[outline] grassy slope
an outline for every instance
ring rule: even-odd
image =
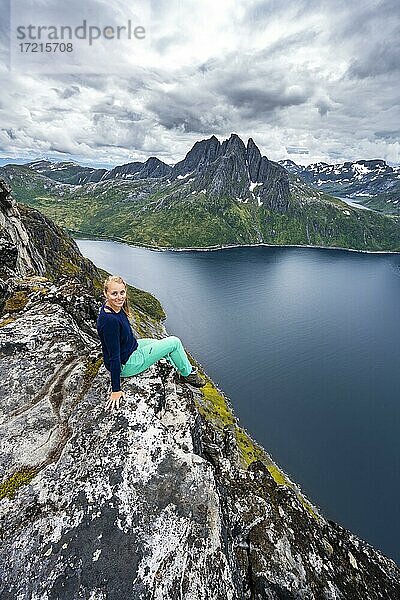
[[[369,199],[363,199],[363,204],[368,207],[375,210],[381,211],[382,213],[396,215],[398,218],[400,214],[400,185],[399,190],[382,194],[376,195]]]
[[[292,197],[291,206],[287,213],[279,213],[248,203],[244,203],[228,198],[210,199],[203,193],[192,193],[178,181],[168,186],[159,182],[151,184],[147,182],[107,182],[96,186],[92,184],[76,187],[48,184],[48,179],[37,175],[29,185],[29,174],[17,168],[11,182],[15,197],[24,203],[34,206],[59,224],[74,232],[117,239],[136,244],[163,247],[206,247],[224,245],[265,243],[281,245],[293,244],[336,247],[375,251],[382,250],[400,251],[400,231],[398,219],[353,208],[323,193],[315,191],[291,180]]]

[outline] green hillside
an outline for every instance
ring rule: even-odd
[[[70,231],[79,234],[112,238],[139,245],[180,248],[262,243],[281,245],[293,244],[344,248],[374,251],[400,251],[399,217],[383,215],[351,207],[341,201],[307,186],[294,176],[290,176],[290,194],[287,209],[278,211],[259,203],[256,198],[243,200],[225,195],[211,196],[183,178],[171,182],[167,179],[131,181],[112,180],[76,186],[56,182],[20,166],[7,166],[0,170],[10,183],[15,197],[20,202],[33,206]]]

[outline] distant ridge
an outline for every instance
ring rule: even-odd
[[[287,160],[282,165],[263,156],[252,137],[245,143],[235,132],[221,142],[214,135],[195,143],[182,160],[173,165],[168,165],[154,156],[143,162],[137,161],[109,169],[85,168],[72,162],[51,163],[47,160],[34,161],[23,166],[9,165],[0,168],[0,173],[10,184],[17,200],[36,207],[72,232],[112,238],[153,247],[172,248],[205,248],[247,244],[297,245],[345,248],[368,251],[400,251],[400,230],[396,210],[398,171],[379,160],[344,163],[341,167],[319,163],[306,168]],[[366,185],[383,193],[385,207],[392,207],[393,217],[358,209],[330,195],[345,197],[351,192],[371,204],[376,198],[359,195]],[[389,194],[393,194],[393,203],[387,202]]]
[[[369,207],[389,213],[398,212],[400,201],[400,166],[391,166],[381,159],[351,161],[335,164],[329,164],[322,162],[311,164],[306,167],[297,164],[290,160],[279,161],[279,163],[291,173],[301,177],[307,183],[330,194],[342,197],[354,199]]]

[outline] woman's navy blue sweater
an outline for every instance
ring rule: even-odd
[[[135,351],[138,345],[137,341],[133,334],[129,321],[125,312],[121,309],[118,313],[107,307],[111,312],[106,312],[103,305],[100,310],[97,322],[97,329],[101,342],[104,361],[104,365],[111,372],[112,391],[120,391],[121,387],[120,376],[121,368],[127,361],[132,352]]]

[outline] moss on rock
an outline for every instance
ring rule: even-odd
[[[26,305],[28,301],[28,298],[25,292],[21,291],[17,291],[10,297],[6,300],[4,308],[5,312],[9,312],[9,313],[21,311]]]
[[[29,484],[38,472],[39,469],[36,467],[23,467],[5,480],[4,482],[0,484],[0,500],[6,498],[13,499],[17,491],[21,486]]]
[[[235,420],[228,405],[227,400],[224,396],[215,386],[209,378],[202,373],[206,380],[206,384],[201,390],[202,397],[199,401],[196,397],[197,407],[200,413],[204,418],[213,423],[213,425],[222,430],[225,426],[235,424]]]
[[[9,324],[15,321],[15,318],[10,316],[9,316],[0,321],[0,328],[4,327]]]
[[[268,465],[267,466],[268,470],[275,481],[278,485],[286,485],[290,487],[292,487],[292,485],[285,476],[275,464],[270,464]]]
[[[66,258],[64,258],[61,262],[59,266],[60,270],[61,273],[70,276],[74,276],[78,274],[79,272],[79,267]]]
[[[262,447],[255,443],[245,431],[245,430],[238,425],[236,420],[225,396],[220,392],[209,378],[205,374],[197,364],[202,376],[206,379],[206,385],[201,388],[201,397],[195,396],[196,407],[203,418],[212,423],[213,426],[221,430],[232,425],[234,426],[236,441],[243,467],[248,468],[250,464],[256,461],[261,461],[266,467],[277,485],[289,487],[294,490],[299,500],[313,518],[319,520],[320,518],[313,506],[306,500],[298,488],[278,467],[272,460]],[[189,354],[190,361],[192,364],[196,363]]]
[[[253,461],[259,460],[265,464],[267,464],[267,456],[261,447],[258,446],[242,428],[236,425],[235,432],[237,445],[240,451],[241,456],[246,467],[250,465]]]
[[[101,357],[93,361],[88,362],[87,366],[85,371],[84,378],[85,383],[91,383],[98,373],[98,372],[103,361]]]

